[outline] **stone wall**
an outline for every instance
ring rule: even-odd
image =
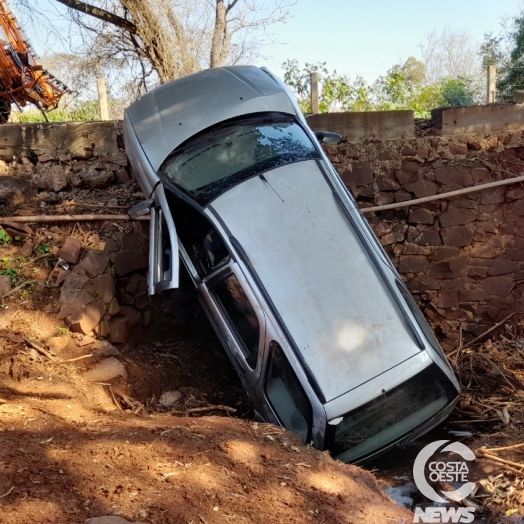
[[[455,347],[461,328],[466,341],[479,334],[512,311],[521,307],[524,278],[524,187],[521,183],[476,192],[461,196],[394,210],[370,213],[365,215],[389,255],[445,346]],[[482,136],[467,135],[384,141],[373,140],[349,141],[338,146],[327,146],[327,153],[347,186],[354,194],[361,208],[420,198],[522,174],[524,170],[524,132]]]
[[[66,270],[58,268],[49,282],[60,287],[59,303],[60,308],[55,318],[64,322],[72,332],[89,335],[93,333],[108,340],[114,344],[125,344],[130,338],[137,340],[142,337],[144,326],[150,325],[151,317],[145,272],[147,265],[147,239],[141,230],[141,224],[134,224],[123,231],[115,231],[106,227],[104,231],[90,234],[89,246],[79,236],[66,236],[57,252],[58,259],[67,261]]]
[[[520,307],[524,280],[524,185],[516,184],[401,209],[371,213],[366,216],[388,254],[403,277],[444,345],[455,346],[461,328],[467,341]],[[142,223],[93,222],[70,226],[30,224],[24,242],[18,241],[18,248],[23,256],[36,256],[37,238],[43,238],[70,266],[67,272],[57,266],[49,281],[49,270],[34,290],[35,300],[57,288],[58,308],[48,310],[79,333],[104,335],[116,344],[135,340],[152,321],[162,320],[165,331],[180,332],[197,309],[191,283],[152,302],[148,299],[145,286],[147,239],[147,227]],[[520,174],[524,171],[524,132],[508,133],[496,135],[410,138],[382,141],[374,139],[354,140],[326,148],[333,163],[362,208],[428,196]],[[9,231],[13,227],[13,238],[21,235],[22,225],[6,225],[1,216],[20,215],[122,212],[144,197],[130,174],[117,125],[116,132],[105,150],[95,145],[84,159],[63,147],[40,154],[32,149],[14,150],[5,161],[0,160],[0,224]]]
[[[89,222],[11,222],[7,218],[41,215],[120,214],[144,198],[137,182],[133,180],[125,153],[119,124],[111,122],[55,125],[0,125],[0,226],[3,235],[8,234],[11,239],[2,245],[10,253],[0,263],[0,297],[9,294],[14,286],[33,276],[28,274],[14,280],[7,275],[21,272],[20,266],[28,266],[35,260],[35,284],[30,296],[30,306],[43,311],[88,343],[92,337],[101,337],[113,344],[132,344],[141,338],[146,328],[157,331],[159,327],[171,333],[183,331],[189,317],[194,316],[198,305],[190,284],[183,279],[183,289],[167,293],[155,300],[148,298],[146,278],[148,263],[148,222],[97,221]]]

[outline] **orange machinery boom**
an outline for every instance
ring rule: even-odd
[[[68,88],[40,66],[36,57],[5,0],[0,0],[0,121],[7,121],[5,113],[9,116],[11,102],[15,102],[21,108],[31,102],[44,111],[56,108],[61,97],[68,92]]]

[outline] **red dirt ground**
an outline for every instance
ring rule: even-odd
[[[57,293],[34,294],[28,288],[6,298],[0,313],[0,522],[8,524],[80,524],[90,517],[112,515],[151,524],[274,523],[378,523],[412,522],[412,513],[395,504],[378,487],[372,474],[359,468],[333,461],[328,455],[300,445],[295,436],[275,427],[236,417],[249,417],[250,408],[239,382],[229,363],[212,353],[219,345],[202,314],[179,336],[121,348],[118,357],[126,366],[129,378],[113,380],[111,386],[90,382],[81,373],[95,362],[92,357],[72,363],[52,362],[28,344],[24,336],[43,341],[60,333],[55,315]],[[173,408],[179,411],[222,404],[236,410],[235,419],[223,410],[210,410],[202,417],[172,415],[156,401],[165,390],[179,390],[183,396]],[[29,260],[20,261],[17,278],[45,281],[54,264],[45,257],[30,265]],[[80,336],[65,333],[69,344],[58,356],[63,360],[81,356],[91,351],[80,345]],[[0,245],[0,257],[16,259],[16,245]]]

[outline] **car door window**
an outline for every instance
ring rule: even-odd
[[[212,292],[218,300],[227,316],[230,324],[239,339],[240,345],[249,366],[254,369],[256,365],[259,347],[260,333],[260,325],[255,311],[242,286],[237,278],[234,274],[231,274],[213,287]]]
[[[266,386],[266,395],[273,409],[284,427],[300,436],[303,444],[307,443],[312,417],[310,404],[303,390],[297,377],[285,356],[278,342],[272,341],[269,346],[269,356]]]
[[[179,278],[179,272],[178,241],[176,228],[165,195],[163,186],[159,185],[154,192],[154,201],[150,211],[149,267],[148,278],[148,291],[150,295],[162,292],[169,289],[178,288]]]
[[[204,278],[226,264],[230,257],[229,251],[222,237],[215,227],[203,212],[190,205],[168,188],[166,196],[175,222],[179,239],[200,278]]]

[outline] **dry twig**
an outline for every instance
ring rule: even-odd
[[[487,458],[491,460],[517,468],[524,468],[524,464],[519,463],[498,457],[498,456],[488,452],[484,448],[480,448],[476,452]],[[522,473],[524,474],[524,470]]]
[[[90,358],[94,356],[93,353],[91,353],[89,354],[83,355],[78,357],[64,360],[61,362],[68,363],[79,361],[81,360]]]
[[[3,298],[5,298],[26,286],[37,282],[37,280],[29,280],[31,281],[26,281],[19,285],[14,288],[7,293],[3,295]]]
[[[58,359],[48,351],[37,341],[33,339],[27,338],[29,337],[24,337],[25,342],[32,347],[39,353],[47,358],[52,361],[55,362],[60,359]]]
[[[513,473],[520,476],[524,476],[524,472],[507,465],[504,465],[504,469]],[[491,459],[485,458],[478,458],[477,460],[480,462],[484,462],[492,464],[500,467],[501,465],[499,462]]]
[[[225,411],[228,413],[236,413],[237,410],[228,406],[222,405],[211,405],[207,406],[194,408],[190,408],[182,411],[178,410],[174,410],[167,412],[170,414],[185,416],[187,416],[192,413],[199,413],[211,411],[216,410],[220,410]]]
[[[520,443],[518,444],[495,448],[487,448],[483,447],[479,449],[490,453],[501,451],[503,451],[515,449],[522,447],[524,447],[524,443]]]
[[[456,353],[462,349],[466,349],[469,346],[474,344],[490,333],[496,329],[501,326],[510,319],[517,313],[513,312],[502,320],[482,333],[478,336],[472,340],[468,342],[467,346],[463,348],[459,347],[446,355],[448,359]]]

